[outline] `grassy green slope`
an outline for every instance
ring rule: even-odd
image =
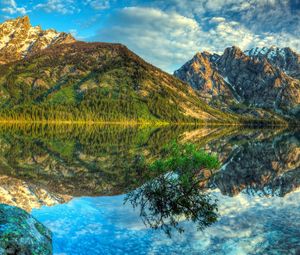
[[[21,61],[6,65],[0,66],[0,119],[36,120],[119,121],[157,121],[180,122],[208,121],[219,122],[237,122],[239,117],[228,113],[224,113],[209,106],[200,99],[196,92],[186,84],[144,61],[125,47],[119,44],[91,43],[76,42],[76,43],[61,45],[49,48]]]

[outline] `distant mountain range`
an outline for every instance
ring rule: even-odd
[[[70,34],[58,32],[54,30],[43,30],[38,26],[32,28],[29,18],[25,17],[9,20],[0,25],[0,119],[35,121],[43,120],[50,121],[66,120],[85,121],[115,121],[212,122],[280,122],[299,119],[299,55],[289,49],[254,49],[244,53],[236,47],[226,49],[222,56],[206,52],[198,54],[175,73],[175,77],[168,74],[148,63],[120,44],[78,42]]]
[[[242,114],[251,113],[266,118],[273,114],[279,115],[290,120],[300,120],[300,55],[288,48],[278,48],[274,47],[266,48],[255,48],[244,52],[237,47],[234,46],[226,49],[222,55],[213,54],[206,52],[198,53],[178,70],[173,74],[178,78],[188,83],[196,90],[200,93],[202,97],[207,103],[225,111],[234,112]]]

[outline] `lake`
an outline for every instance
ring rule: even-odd
[[[231,127],[160,126],[78,125],[1,125],[0,130],[0,203],[15,205],[29,212],[53,232],[53,246],[55,254],[208,254],[300,254],[300,130],[276,128],[253,129],[242,127]],[[193,143],[207,152],[217,156],[221,164],[219,169],[205,172],[205,178],[201,183],[201,196],[207,198],[203,206],[209,215],[210,210],[217,209],[217,219],[214,223],[205,225],[205,216],[201,223],[204,228],[198,229],[194,222],[183,217],[178,218],[178,225],[183,232],[173,227],[169,234],[164,229],[152,227],[148,224],[158,219],[156,214],[150,214],[148,210],[144,211],[130,199],[135,192],[145,195],[147,184],[159,185],[157,177],[144,172],[137,167],[137,162],[141,156],[150,161],[157,159],[162,155],[165,146],[175,140],[180,142]]]

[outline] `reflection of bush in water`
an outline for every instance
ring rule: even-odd
[[[195,146],[191,144],[180,145],[176,143],[173,143],[166,148],[161,158],[150,164],[146,163],[142,157],[138,166],[144,169],[148,167],[148,173],[153,175],[158,176],[150,181],[146,182],[143,186],[129,193],[125,199],[125,203],[130,202],[134,208],[138,208],[142,219],[146,226],[156,229],[160,228],[171,236],[171,230],[176,228],[180,233],[184,232],[184,228],[179,224],[181,219],[189,220],[196,223],[198,229],[202,230],[213,223],[217,220],[217,201],[211,198],[209,194],[202,193],[200,182],[205,181],[204,170],[210,170],[218,168],[219,164],[217,158],[202,151],[197,150]]]

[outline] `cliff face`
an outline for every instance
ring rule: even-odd
[[[237,47],[226,48],[222,56],[212,55],[205,53],[197,54],[191,61],[187,62],[184,66],[174,73],[178,78],[187,82],[204,96],[208,94],[212,95],[206,100],[210,103],[216,99],[226,104],[228,109],[234,109],[234,99],[248,109],[253,108],[266,110],[287,117],[294,119],[299,119],[300,109],[300,80],[298,79],[299,55],[294,54],[290,51],[285,49],[286,54],[284,58],[281,56],[271,58],[270,52],[264,55],[259,53],[255,55],[252,51],[244,53]],[[212,86],[204,86],[207,84],[213,84],[215,88],[220,88],[217,93],[213,93]],[[224,91],[229,91],[226,96],[224,100]],[[203,55],[210,56],[203,61]]]
[[[47,30],[43,30],[38,26],[35,27],[31,26],[28,16],[15,19],[8,20],[0,25],[0,64],[4,64],[22,59],[50,46],[51,45],[55,45],[67,43],[75,42],[75,40],[70,34],[64,33],[60,33],[52,29]]]
[[[249,57],[236,47],[227,48],[218,61],[218,69],[224,76],[226,75],[229,82],[240,99],[247,104],[257,107],[272,110],[283,115],[292,115],[296,116],[299,112],[300,96],[300,81],[288,76],[278,68],[273,66],[265,59],[260,61]]]
[[[223,107],[227,107],[227,105],[235,101],[233,93],[227,85],[227,83],[220,73],[217,70],[215,62],[220,56],[215,54],[213,55],[207,52],[198,53],[188,62],[181,68],[175,72],[175,76],[188,83],[196,90],[201,92],[201,97],[206,101],[212,105],[222,105]]]

